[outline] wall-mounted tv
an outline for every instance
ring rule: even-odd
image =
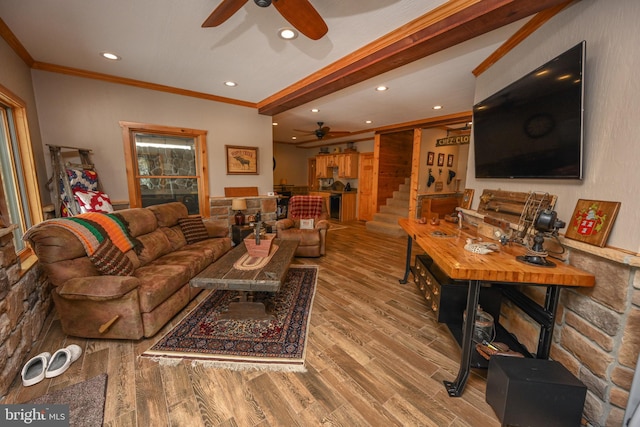
[[[473,128],[476,178],[513,178],[582,179],[583,161],[583,109],[585,48],[586,42],[582,42],[477,104],[473,108]]]

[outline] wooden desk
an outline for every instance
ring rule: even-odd
[[[485,255],[474,254],[463,249],[466,239],[476,237],[475,229],[466,225],[460,230],[457,225],[440,221],[440,225],[422,224],[415,220],[407,219],[400,219],[399,224],[408,234],[407,254],[405,275],[399,283],[407,283],[411,267],[411,253],[413,240],[432,258],[435,265],[451,279],[467,281],[468,285],[466,312],[470,314],[462,330],[460,368],[456,379],[452,382],[444,381],[445,385],[450,396],[460,396],[468,378],[472,353],[472,336],[480,289],[483,284],[500,284],[504,296],[509,299],[541,326],[539,341],[535,357],[541,359],[547,359],[549,355],[556,312],[560,290],[563,286],[580,287],[593,287],[596,279],[593,275],[559,261],[552,268],[529,265],[516,260],[516,256],[525,254],[525,249],[515,245],[501,247],[501,251]],[[546,286],[547,290],[544,306],[537,304],[514,287],[508,285],[529,285]]]

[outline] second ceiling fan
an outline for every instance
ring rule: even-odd
[[[317,122],[318,128],[312,131],[309,131],[296,129],[293,130],[297,132],[301,132],[307,135],[315,135],[319,141],[326,136],[332,138],[336,138],[346,136],[352,133],[348,131],[331,131],[331,128],[327,126],[324,126],[324,122]]]
[[[328,28],[325,22],[308,0],[254,0],[255,4],[261,7],[268,7],[273,2],[274,6],[283,17],[294,27],[303,34],[313,40],[317,40],[324,36],[327,32]],[[249,0],[223,0],[220,4],[211,14],[202,25],[202,27],[214,27],[220,25],[228,19],[242,7]]]

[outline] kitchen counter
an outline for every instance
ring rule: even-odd
[[[310,191],[309,195],[316,195],[325,197],[327,207],[331,218],[337,219],[340,221],[350,221],[356,219],[356,201],[357,189],[351,189],[350,191],[338,190],[326,190]]]

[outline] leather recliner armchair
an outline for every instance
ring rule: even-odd
[[[301,257],[317,257],[325,255],[326,239],[326,235],[329,228],[329,215],[324,196],[293,196],[289,201],[287,218],[276,222],[276,230],[277,238],[287,240],[297,240],[299,245],[296,251],[295,255]],[[311,228],[301,228],[301,224],[309,227]],[[312,224],[308,221],[303,220],[312,220]]]

